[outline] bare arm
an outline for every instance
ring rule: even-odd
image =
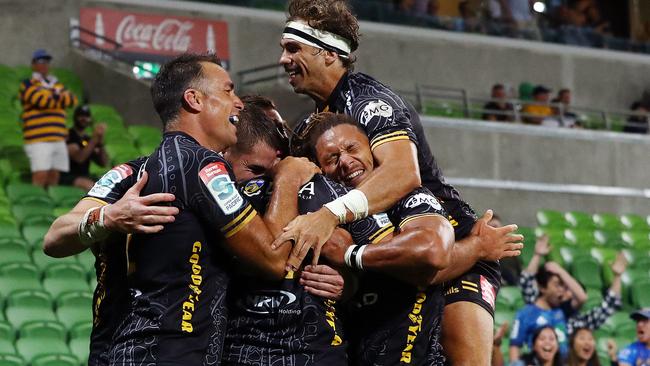
[[[128,190],[122,198],[113,204],[106,206],[105,211],[104,223],[107,230],[129,233],[154,233],[162,230],[165,223],[173,222],[178,209],[174,207],[153,205],[163,202],[170,202],[174,200],[174,194],[159,193],[140,197],[140,192],[148,180],[145,172],[141,179],[132,187]],[[53,223],[44,238],[43,249],[46,254],[53,257],[64,257],[77,254],[88,248],[80,240],[78,233],[79,224],[87,210],[94,207],[101,207],[104,203],[95,199],[82,199],[70,212],[57,218]]]
[[[572,294],[571,305],[574,309],[578,309],[586,302],[587,298],[587,294],[579,283],[563,268],[558,264],[554,262],[548,262],[544,265],[547,271],[557,274]]]
[[[537,272],[541,263],[541,259],[550,253],[551,248],[549,244],[548,236],[544,235],[537,239],[535,244],[534,253],[532,257],[524,271],[530,274],[535,275]]]
[[[520,359],[520,347],[516,346],[510,346],[509,349],[509,360],[510,362],[514,362]]]
[[[622,252],[619,252],[611,268],[614,275],[611,286],[610,286],[609,290],[619,297],[621,296],[621,275],[625,272],[628,263],[627,260]]]

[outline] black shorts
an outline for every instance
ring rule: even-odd
[[[472,269],[461,276],[451,281],[444,283],[444,292],[445,306],[456,302],[465,301],[471,302],[479,305],[489,312],[492,317],[494,317],[495,305],[496,297],[500,288],[500,284],[479,273],[481,269],[476,269],[478,263]]]

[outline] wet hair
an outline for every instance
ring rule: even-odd
[[[580,363],[577,361],[579,361],[574,349],[574,346],[577,335],[579,332],[585,330],[589,332],[593,335],[593,332],[589,328],[583,327],[579,327],[581,328],[574,329],[573,334],[571,334],[569,341],[569,354],[567,362],[567,366],[576,366]],[[594,348],[594,351],[591,357],[587,362],[586,366],[601,366],[597,353],[596,348]]]
[[[264,142],[272,148],[281,152],[284,157],[288,152],[288,141],[282,138],[278,132],[276,124],[267,116],[263,109],[254,104],[244,102],[244,108],[239,115],[239,122],[237,122],[237,143],[230,148],[233,153],[242,154],[250,153],[255,145],[260,142]]]
[[[269,109],[277,109],[275,103],[270,99],[266,97],[259,95],[246,95],[239,97],[243,104],[247,105],[251,105],[260,108],[264,110]]]
[[[201,83],[204,77],[202,63],[213,63],[220,66],[220,61],[214,54],[191,54],[187,53],[177,57],[163,65],[151,84],[150,90],[154,107],[160,117],[165,128],[177,117],[184,105],[183,93],[189,88],[193,88],[200,89]]]
[[[313,28],[330,32],[340,36],[344,38],[350,42],[352,53],[359,47],[359,27],[357,18],[352,12],[346,0],[290,0],[288,4],[288,16],[287,21],[292,21],[301,20],[306,21],[309,26]],[[351,70],[356,59],[354,55],[350,54],[348,59],[344,58],[340,58],[345,68]]]
[[[308,158],[317,164],[317,158],[316,145],[320,137],[327,131],[339,125],[351,125],[357,128],[365,137],[365,133],[355,120],[349,116],[344,114],[338,114],[330,112],[313,113],[309,118],[309,123],[300,136],[293,136],[291,143],[291,153],[295,156],[303,156]]]

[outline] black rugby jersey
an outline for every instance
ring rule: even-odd
[[[346,343],[341,324],[336,314],[335,302],[309,294],[299,283],[300,273],[289,272],[282,283],[270,283],[242,277],[233,278],[229,292],[229,323],[224,350],[224,365],[290,365],[294,366],[311,365],[347,365]],[[299,190],[299,214],[317,211],[324,204],[348,192],[347,188],[320,175],[316,176]],[[379,240],[394,230],[386,215],[376,215],[344,227],[352,234],[355,242],[363,244]],[[266,178],[257,178],[244,183],[241,188],[243,193],[260,212],[265,212],[272,190],[270,181]]]
[[[351,364],[360,366],[369,365],[379,366],[406,365],[429,365],[428,359],[433,359],[431,353],[432,347],[431,342],[437,342],[444,300],[441,286],[430,286],[426,288],[419,288],[382,273],[368,271],[361,274],[359,281],[359,287],[348,307],[345,326],[349,331],[351,346]],[[389,219],[398,230],[409,221],[426,216],[439,215],[447,218],[446,213],[437,199],[425,188],[418,188],[402,199],[387,212]]]
[[[384,143],[397,140],[410,139],[417,147],[421,181],[423,186],[427,188],[439,199],[445,210],[455,231],[456,241],[461,240],[469,234],[477,218],[476,214],[469,204],[463,201],[458,191],[446,181],[432,153],[417,112],[412,105],[399,96],[388,87],[370,76],[362,73],[348,73],[343,76],[325,104],[317,107],[319,111],[327,111],[346,114],[354,118],[364,130],[369,138],[372,150]],[[486,275],[494,283],[500,283],[500,270],[498,262],[479,261],[470,271]],[[298,136],[310,121],[306,118],[294,129]]]
[[[232,257],[222,249],[225,239],[235,234],[249,223],[257,213],[245,198],[237,191],[230,165],[217,153],[201,146],[191,137],[181,132],[164,133],[162,144],[151,155],[145,166],[149,179],[141,195],[164,192],[174,194],[176,199],[172,204],[181,210],[173,223],[166,224],[164,230],[155,234],[136,234],[131,237],[128,253],[130,262],[128,282],[132,295],[131,311],[116,333],[114,345],[110,353],[111,363],[125,365],[155,364],[160,365],[219,365],[220,361],[227,316],[225,305],[225,298],[229,280],[226,267]]]
[[[108,353],[115,330],[125,317],[128,303],[128,288],[126,283],[127,273],[127,260],[126,255],[127,235],[120,233],[111,233],[108,238],[92,247],[95,258],[95,268],[97,283],[93,296],[93,327],[91,332],[89,361],[89,365],[108,365]],[[125,193],[137,180],[139,171],[147,158],[141,157],[113,168],[102,176],[91,189],[84,198],[98,201],[102,204],[112,204],[121,198]]]

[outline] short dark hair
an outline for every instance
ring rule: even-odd
[[[503,84],[499,83],[492,85],[492,90],[500,89],[504,89],[505,88]]]
[[[287,155],[288,151],[288,142],[278,133],[276,125],[266,114],[262,108],[253,104],[244,102],[244,108],[239,115],[239,122],[237,122],[237,143],[230,148],[235,153],[243,154],[250,153],[257,142],[263,142],[275,149],[281,151],[282,155]]]
[[[543,266],[541,266],[535,275],[535,278],[537,283],[540,288],[545,288],[548,286],[548,282],[552,279],[551,278],[555,276],[559,278],[559,276],[555,273],[549,271]]]
[[[163,65],[151,84],[150,90],[155,110],[159,115],[165,128],[166,126],[177,117],[183,105],[183,94],[189,87],[193,87],[197,88],[200,81],[203,77],[203,69],[201,63],[213,63],[220,66],[220,60],[213,54],[192,54],[188,53],[179,56]]]
[[[258,107],[264,110],[267,109],[277,109],[275,103],[270,99],[264,96],[253,94],[251,95],[245,95],[240,97],[240,99],[244,105],[250,105]]]
[[[355,127],[365,136],[365,133],[358,123],[348,115],[329,112],[313,113],[309,118],[309,123],[300,136],[293,136],[291,143],[291,153],[295,156],[303,156],[308,158],[313,162],[317,163],[316,143],[323,134],[330,129],[340,125],[351,125]]]
[[[330,32],[340,36],[351,42],[350,43],[352,53],[359,47],[359,26],[357,18],[352,12],[346,0],[290,0],[288,6],[288,21],[303,20],[307,22],[309,26],[313,28]],[[350,54],[348,58],[340,58],[345,68],[351,70],[357,58]]]

